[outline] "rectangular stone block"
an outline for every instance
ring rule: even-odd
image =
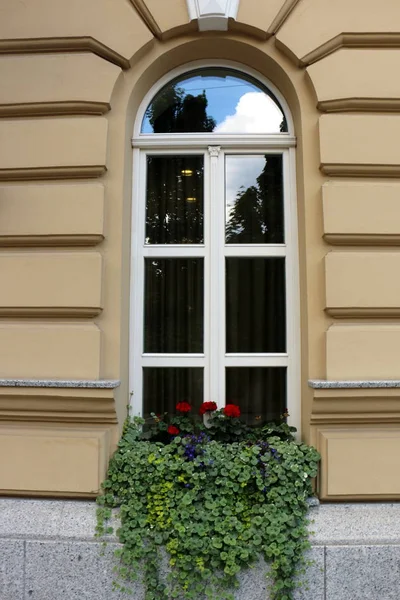
[[[3,600],[23,600],[24,596],[24,542],[20,540],[6,539],[0,539],[0,598]]]
[[[0,315],[23,315],[34,316],[38,315],[85,316],[92,316],[98,314],[101,310],[101,287],[102,265],[101,255],[95,252],[43,253],[4,253],[0,255],[0,269],[2,281],[0,288]]]
[[[64,535],[64,527],[61,519],[67,502],[54,500],[40,499],[33,499],[2,497],[0,500],[0,536],[1,538],[50,537],[56,537],[59,535]],[[77,501],[75,507],[79,510],[79,505]]]
[[[326,546],[344,544],[348,545],[361,543],[369,545],[396,544],[400,543],[400,503],[396,502],[391,503],[385,502],[341,503],[325,503],[311,510],[311,521],[310,530],[312,530],[311,543]]]
[[[310,563],[306,568],[305,573],[298,576],[297,581],[297,586],[294,591],[293,600],[325,600],[324,595],[324,547],[313,547],[305,556],[306,561]],[[270,600],[271,596],[269,590],[271,586],[272,582],[269,576],[269,566],[262,559],[254,568],[246,569],[239,573],[238,578],[240,586],[234,594],[235,600]]]
[[[3,83],[0,93],[0,113],[3,105],[12,104],[62,102],[98,102],[109,103],[113,87],[120,72],[120,68],[92,53],[73,53],[69,54],[56,53],[52,54],[33,54],[0,56],[0,79]]]
[[[64,167],[70,168],[77,167],[104,167],[106,163],[107,120],[101,117],[85,118],[63,118],[0,120],[0,178],[2,170],[53,168]]]
[[[330,243],[360,243],[364,242],[371,243],[386,243],[391,243],[393,239],[400,240],[400,183],[377,183],[373,182],[361,183],[345,183],[329,182],[322,186],[324,226],[324,235]]]
[[[7,457],[0,465],[0,478],[2,489],[11,492],[17,491],[51,493],[66,493],[97,494],[106,469],[106,460],[109,455],[109,432],[103,429],[33,426],[15,426],[3,424],[0,428],[0,451],[2,456]]]
[[[27,541],[26,546],[26,599],[53,600],[57,598],[65,598],[69,600],[126,600],[130,598],[136,600],[143,600],[144,594],[139,584],[132,584],[133,595],[123,594],[119,592],[113,592],[113,581],[116,576],[112,568],[118,563],[113,554],[118,545],[111,543],[103,549],[101,545],[88,542],[36,541]],[[104,556],[100,555],[104,549]]]
[[[326,311],[334,316],[350,317],[355,316],[396,316],[400,314],[400,278],[396,276],[400,271],[400,254],[392,252],[330,252],[325,258],[326,288]]]
[[[1,324],[0,329],[0,378],[65,379],[98,379],[100,368],[100,350],[101,334],[99,329],[93,324],[82,325],[43,323],[28,323],[26,324]]]
[[[317,446],[322,458],[321,463],[320,497],[324,500],[346,498],[382,498],[398,497],[400,493],[400,480],[392,475],[400,470],[400,428],[391,426],[359,426],[325,427],[319,430]]]
[[[399,568],[400,558],[400,546],[328,546],[326,550],[326,600],[399,600],[400,574]]]
[[[66,184],[64,185],[10,185],[0,187],[0,213],[2,217],[0,221],[0,245],[33,245],[81,243],[98,243],[103,237],[104,213],[104,186],[97,184],[82,185]]]
[[[325,600],[325,548],[321,546],[314,546],[309,550],[305,556],[307,562],[309,563],[304,574],[298,578],[300,587],[297,588],[294,593],[294,600]]]
[[[400,67],[400,58],[396,49],[386,48],[384,52],[379,48],[353,48],[342,48],[324,57],[323,61],[318,61],[308,66],[307,71],[313,83],[319,102],[339,99],[343,98],[348,99],[376,99],[378,89],[379,91],[378,99],[398,99],[400,95],[400,83],[398,78],[387,76],[392,72],[398,72]],[[325,76],[329,71],[329,77]]]
[[[363,325],[332,325],[326,333],[327,357],[327,380],[360,380],[399,379],[400,333],[400,325]]]
[[[354,114],[326,114],[321,116],[319,120],[321,164],[339,165],[346,164],[365,165],[398,166],[400,162],[398,152],[398,141],[400,134],[400,116],[383,114],[364,115]]]

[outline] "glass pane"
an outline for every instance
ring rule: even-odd
[[[225,200],[226,222],[226,243],[244,244],[259,243],[284,243],[283,191],[282,168],[282,155],[249,155],[245,156],[229,155],[225,157]]]
[[[193,132],[237,133],[272,133],[287,132],[287,123],[282,109],[274,95],[253,78],[230,69],[220,68],[207,68],[193,71],[177,78],[165,86],[154,98],[147,109],[142,125],[141,133],[170,133]]]
[[[171,368],[147,367],[143,369],[143,414],[144,418],[148,418],[151,412],[158,414],[166,413],[175,414],[175,407],[178,402],[185,401],[189,402],[193,408],[191,414],[197,415],[199,408],[203,401],[203,368]]]
[[[273,353],[286,351],[285,300],[285,258],[233,258],[226,258],[226,353]]]
[[[202,258],[168,259],[153,259],[145,259],[144,340],[144,353],[203,353],[203,286],[204,278]]]
[[[233,403],[239,405],[243,417],[249,424],[254,425],[276,420],[284,413],[286,406],[286,367],[235,367],[226,369],[226,403]]]
[[[203,156],[147,156],[146,219],[146,244],[196,244],[203,243],[203,167],[204,161]]]

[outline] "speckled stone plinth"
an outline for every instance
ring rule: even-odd
[[[94,536],[96,506],[94,502],[35,500],[4,498],[0,500],[0,600],[54,600],[58,598],[69,600],[144,600],[143,586],[135,583],[132,596],[113,591],[112,585],[115,560],[114,551],[118,546],[117,539],[111,538],[105,550]],[[310,502],[311,550],[308,557],[311,563],[304,578],[305,582],[295,593],[295,600],[398,600],[400,585],[400,503],[376,504],[321,504]],[[264,563],[241,574],[241,585],[235,594],[235,600],[268,600],[268,570]]]

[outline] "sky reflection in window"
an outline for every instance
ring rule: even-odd
[[[141,130],[142,133],[164,133],[205,132],[222,134],[231,133],[274,133],[287,132],[287,123],[280,105],[272,93],[262,87],[251,78],[228,69],[220,68],[208,68],[194,71],[178,78],[166,85],[154,98],[146,111]]]

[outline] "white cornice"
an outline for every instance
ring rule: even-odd
[[[188,9],[190,20],[198,20],[198,26],[200,31],[207,31],[218,30],[223,31],[228,29],[228,19],[231,18],[236,19],[240,0],[187,0]]]

